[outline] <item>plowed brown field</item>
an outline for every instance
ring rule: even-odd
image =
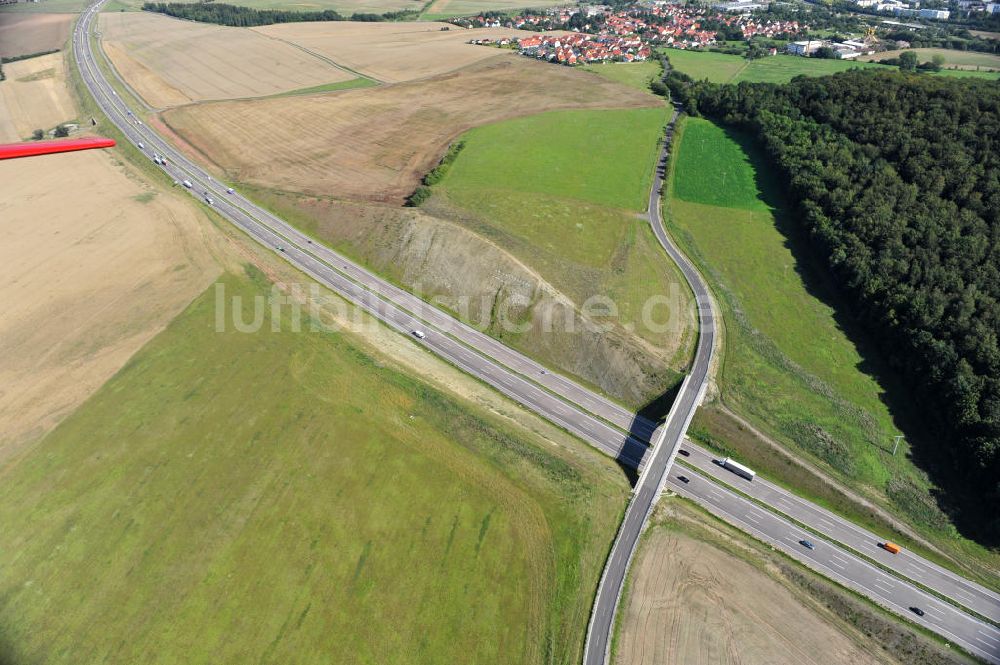
[[[358,23],[352,22],[311,22],[272,25],[252,29],[256,32],[299,45],[367,76],[389,83],[413,80],[452,71],[496,55],[498,51],[492,47],[471,45],[467,42],[472,38],[524,36],[536,34],[524,31],[504,29],[486,29],[464,30],[438,22]]]
[[[49,130],[58,124],[75,119],[76,113],[66,87],[63,55],[58,53],[15,62],[4,65],[6,80],[0,83],[0,141],[13,142],[29,138],[35,129]]]
[[[0,15],[0,57],[11,57],[62,48],[67,39],[74,14],[35,14],[5,14]]]
[[[130,86],[152,106],[163,108],[196,101],[258,97],[352,79],[354,75],[294,46],[247,29],[202,24],[144,12],[103,13],[100,17],[100,27],[108,56]]]
[[[180,196],[144,182],[135,171],[119,162],[113,151],[88,151],[66,154],[0,161],[0,298],[5,305],[0,309],[0,467],[60,422],[99,387],[213,280],[222,268],[215,258],[228,256],[216,232],[196,206]],[[0,83],[0,141],[11,131],[15,140],[35,126],[48,126],[78,115],[65,84],[60,53],[5,65],[8,80]]]
[[[168,110],[162,117],[178,133],[234,179],[260,186],[318,195],[399,202],[415,188],[423,174],[435,165],[453,138],[472,127],[504,119],[558,109],[640,107],[663,104],[658,98],[580,71],[537,62],[512,54],[500,54],[455,72],[413,82],[321,95],[194,105]]]
[[[679,533],[659,530],[651,531],[632,571],[632,588],[624,608],[624,619],[616,656],[619,665],[727,665],[784,665],[875,664],[885,662],[871,655],[830,624],[828,619],[798,600],[790,591],[761,570],[714,546]]]

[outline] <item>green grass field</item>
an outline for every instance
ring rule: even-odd
[[[564,450],[405,375],[348,334],[291,331],[271,332],[269,313],[259,333],[216,332],[215,290],[211,288],[26,457],[0,470],[0,648],[3,663],[174,663],[271,662],[320,663],[577,663],[594,589],[628,489],[612,461]],[[269,284],[251,269],[249,276],[223,277],[228,296],[267,297]]]
[[[456,195],[488,189],[546,195],[614,208],[638,212],[645,211],[659,137],[669,115],[665,107],[642,109],[550,112],[471,129],[463,138],[466,145],[444,181],[449,193]]]
[[[826,75],[858,67],[866,68],[879,66],[871,63],[859,63],[850,61],[809,58],[786,55],[779,55],[748,61],[739,56],[710,52],[689,51],[674,49],[670,49],[665,51],[673,67],[697,80],[707,79],[716,83],[761,82],[784,83],[799,75],[816,76]]]
[[[486,235],[493,237],[579,303],[597,292],[617,298],[623,323],[637,325],[637,333],[656,345],[664,340],[638,324],[642,305],[651,296],[664,293],[684,282],[657,244],[646,222],[635,216],[646,209],[659,137],[668,118],[666,107],[648,109],[552,112],[477,128],[464,135],[465,147],[436,190],[461,209],[475,211]],[[683,307],[690,307],[687,291],[682,289]]]
[[[331,83],[299,89],[274,95],[276,97],[280,97],[300,95],[314,94],[359,88],[370,87],[377,85],[377,83],[371,79],[362,77],[358,77],[349,80]]]
[[[958,539],[943,513],[936,509],[926,476],[911,463],[904,443],[897,457],[891,456],[892,436],[899,433],[892,415],[883,400],[885,388],[863,368],[869,364],[831,305],[830,288],[809,258],[806,240],[785,209],[784,202],[758,151],[743,137],[728,132],[704,119],[684,119],[674,166],[668,216],[672,231],[704,268],[721,302],[726,325],[725,350],[721,376],[723,401],[838,477],[903,516],[934,540],[961,548],[972,545]]]
[[[1000,80],[1000,71],[984,71],[953,69],[943,69],[936,73],[936,75],[969,78],[979,78],[991,80]]]
[[[911,50],[917,54],[919,63],[930,62],[935,55],[939,55],[944,58],[944,67],[957,66],[970,68],[974,70],[978,67],[985,69],[1000,70],[1000,56],[995,54],[972,51],[963,51],[941,48],[916,48]],[[890,51],[862,57],[866,59],[875,61],[898,56],[903,51]]]
[[[662,68],[659,62],[655,60],[627,63],[606,63],[582,66],[581,69],[595,73],[614,81],[645,91],[649,91],[649,86],[652,80],[660,76]]]
[[[669,49],[665,51],[673,68],[698,80],[706,79],[715,83],[764,82],[773,83],[786,83],[796,76],[823,76],[854,68],[895,70],[873,62],[808,58],[783,54],[749,61],[740,56],[718,53]],[[945,69],[935,74],[950,76],[974,76],[993,79],[1000,78],[1000,72]],[[1000,63],[1000,57],[987,54],[974,54],[972,60],[993,59]],[[939,49],[916,49],[920,51],[945,51],[953,54],[962,52]],[[875,56],[889,57],[886,53]],[[924,58],[929,61],[931,56]]]

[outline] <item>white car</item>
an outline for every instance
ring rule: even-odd
[[[236,191],[232,188],[227,188],[227,190],[226,190],[228,194],[234,194],[235,192]]]
[[[140,141],[137,144],[140,149],[145,149],[145,147],[144,143]]]
[[[419,339],[423,339],[427,336],[426,335],[423,331],[418,329],[419,330],[413,330],[412,333],[413,336]]]

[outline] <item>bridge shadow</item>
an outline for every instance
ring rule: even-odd
[[[630,460],[639,460],[650,448],[651,444],[650,440],[654,429],[664,421],[678,394],[682,383],[682,376],[673,386],[644,405],[634,415],[628,431],[629,437],[615,461],[624,474],[631,487],[635,487],[639,477],[639,472]]]

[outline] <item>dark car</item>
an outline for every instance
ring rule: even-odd
[[[680,481],[686,484],[690,482],[690,481],[686,476],[682,475],[681,475],[677,477]]]
[[[804,540],[799,541],[800,544],[805,547],[811,550],[815,550],[815,546],[811,541],[802,539]]]
[[[681,455],[686,457],[690,456],[690,452],[687,450],[683,449],[679,449],[678,452]]]
[[[924,616],[925,613],[921,608],[917,607],[909,607],[910,611],[911,611],[918,616]]]

